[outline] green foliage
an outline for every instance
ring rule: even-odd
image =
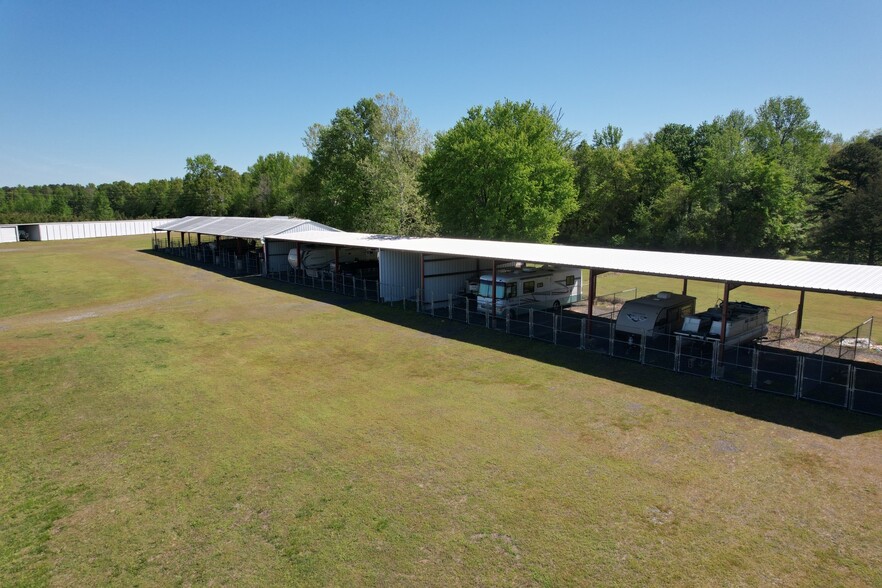
[[[238,204],[236,213],[241,216],[251,216],[296,215],[301,185],[310,165],[309,159],[303,156],[292,156],[282,151],[264,156],[259,156],[257,162],[250,167],[244,178],[246,189],[240,192],[244,197]]]
[[[328,126],[313,125],[304,141],[312,156],[312,165],[303,181],[304,209],[309,218],[344,230],[412,235],[434,233],[434,226],[423,198],[417,189],[416,176],[424,153],[428,147],[428,138],[400,99],[392,94],[361,99],[353,108],[341,108]]]
[[[814,235],[818,249],[818,256],[822,259],[855,263],[878,264],[882,258],[882,133],[870,139],[853,142],[831,157],[819,178],[820,189],[813,201],[813,217],[817,222]]]
[[[227,166],[219,166],[209,154],[202,154],[187,159],[187,172],[183,180],[183,192],[179,214],[184,215],[205,215],[210,216],[225,215],[237,191],[240,187],[240,178],[239,173]]]
[[[548,242],[557,234],[562,218],[576,208],[575,169],[567,154],[568,147],[559,138],[565,136],[548,108],[538,108],[528,101],[521,103],[505,101],[488,108],[475,107],[450,130],[437,136],[435,151],[427,156],[419,177],[420,186],[435,211],[444,234],[453,236],[524,241]]]

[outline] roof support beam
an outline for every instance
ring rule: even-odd
[[[724,282],[724,290],[723,299],[721,307],[721,324],[719,350],[718,363],[722,364],[724,356],[725,343],[728,318],[728,308],[729,296],[732,285],[728,282]],[[738,287],[737,283],[734,287]]]
[[[800,290],[800,298],[797,313],[795,332],[797,338],[801,337],[805,297],[805,290]]]
[[[426,279],[425,268],[425,253],[420,253],[420,302],[421,304],[425,303],[425,283]]]
[[[497,295],[496,296],[497,264],[497,260],[493,259],[492,262],[491,292],[492,294],[492,303],[491,308],[492,316],[495,320],[496,315]]]
[[[682,295],[687,295],[688,287],[688,279],[684,278],[683,280]]]
[[[589,269],[589,288],[587,314],[587,335],[591,334],[593,318],[593,308],[596,297],[596,288],[597,276],[606,272],[602,270]]]

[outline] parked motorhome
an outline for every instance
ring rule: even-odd
[[[530,308],[545,310],[549,309],[556,312],[579,301],[581,296],[581,269],[572,267],[563,267],[547,266],[530,267],[503,268],[497,271],[495,289],[496,314],[500,316],[515,315]],[[493,302],[493,274],[482,274],[479,279],[477,297],[478,310],[484,312],[492,312]]]
[[[691,296],[662,291],[658,293],[627,301],[620,310],[617,317],[615,328],[618,336],[625,338],[632,343],[636,343],[640,341],[639,337],[650,337],[661,334],[669,334],[680,328],[684,317],[693,314],[695,310],[696,298]]]
[[[729,302],[727,306],[727,313],[725,347],[733,346],[763,337],[768,333],[768,307],[756,305],[746,302]],[[720,340],[722,317],[722,309],[720,305],[685,318],[682,328],[675,333],[693,339],[705,342],[712,342]]]
[[[300,251],[300,264],[298,264],[298,251],[295,247],[289,251],[288,260],[290,266],[294,269],[304,269],[309,276],[316,277],[319,271],[334,271],[336,262],[340,262],[341,270],[345,270],[348,264],[369,264],[373,266],[377,263],[376,251],[357,248],[341,247],[336,252],[334,247],[302,247]],[[360,267],[353,265],[352,267],[359,269],[366,269],[367,265]]]

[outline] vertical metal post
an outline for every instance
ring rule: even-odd
[[[724,294],[721,311],[721,326],[719,344],[719,348],[713,357],[717,358],[715,363],[722,363],[725,348],[725,344],[728,319],[728,306],[730,290],[730,282],[724,282]],[[713,368],[715,373],[716,364]]]
[[[753,390],[757,388],[758,378],[758,367],[760,354],[761,352],[758,347],[754,347],[753,352],[752,358],[751,373],[751,379],[750,386]]]
[[[586,349],[586,327],[587,319],[583,318],[580,325],[580,349],[582,350]]]
[[[589,294],[587,314],[589,320],[588,325],[588,334],[591,334],[593,319],[593,308],[596,296],[596,283],[597,275],[594,269],[589,269]]]
[[[491,309],[495,318],[496,315],[496,310],[497,296],[496,291],[497,269],[497,263],[495,259],[492,262],[491,290],[492,294],[492,302]]]
[[[688,283],[688,279],[684,278],[683,280],[682,295],[687,295]]]
[[[448,297],[448,318],[449,320],[453,320],[453,294],[449,292]],[[466,300],[468,300],[467,297]]]
[[[797,315],[795,331],[796,337],[799,338],[801,334],[802,325],[803,319],[804,306],[805,296],[805,290],[800,290],[800,299],[797,311]]]
[[[424,293],[425,289],[425,253],[420,252],[420,289],[421,297]]]
[[[552,313],[552,318],[553,342],[556,346],[557,342],[557,335],[559,327],[559,321],[560,315]]]
[[[533,316],[534,312],[533,308],[529,308],[528,310],[529,314],[529,338],[533,339],[534,335],[534,323]]]
[[[680,372],[680,363],[682,344],[682,336],[676,334],[675,339],[674,367],[674,372]]]

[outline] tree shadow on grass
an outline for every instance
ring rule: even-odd
[[[593,376],[749,417],[833,438],[841,438],[879,430],[882,426],[882,418],[849,411],[835,407],[762,392],[728,383],[652,367],[605,355],[510,335],[480,326],[466,324],[415,312],[413,305],[406,311],[401,303],[384,304],[256,276],[246,276],[235,279],[257,286],[296,295],[302,298],[340,307],[384,322],[534,360]]]

